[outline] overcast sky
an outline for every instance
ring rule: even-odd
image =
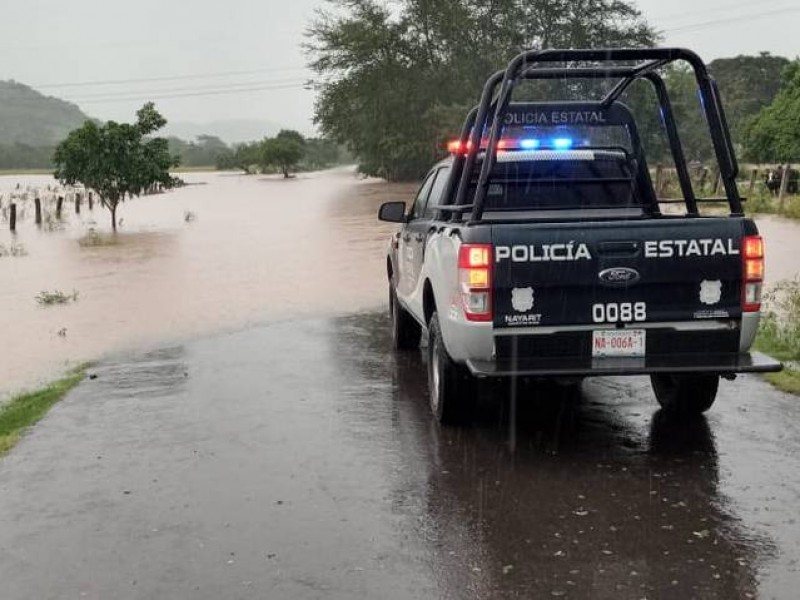
[[[303,31],[321,0],[5,0],[0,21],[0,79],[14,79],[79,104],[86,113],[97,118],[128,120],[145,99],[154,97],[160,110],[171,120],[200,122],[233,118],[266,119],[307,132],[312,131],[313,94],[301,87],[308,75],[300,46]],[[767,51],[793,58],[800,55],[800,1],[776,0],[767,4],[738,0],[638,0],[638,6],[652,24],[664,32],[665,44],[690,46],[707,59]],[[126,82],[110,84],[91,83],[111,80]]]

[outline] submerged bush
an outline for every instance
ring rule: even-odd
[[[20,257],[27,256],[28,253],[24,246],[20,243],[13,243],[7,247],[0,243],[0,257]]]
[[[78,297],[78,291],[73,290],[72,294],[66,294],[58,289],[53,291],[41,291],[35,298],[38,303],[42,305],[46,305],[65,304],[77,301]]]

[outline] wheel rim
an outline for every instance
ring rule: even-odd
[[[441,353],[440,346],[437,340],[432,340],[431,359],[431,380],[430,403],[435,414],[437,412],[440,400],[440,393],[441,377],[440,373],[441,361]]]

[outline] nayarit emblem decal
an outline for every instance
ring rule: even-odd
[[[534,290],[530,287],[524,288],[512,288],[512,306],[517,312],[524,313],[530,311],[534,305]]]

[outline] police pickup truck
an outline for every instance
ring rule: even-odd
[[[720,377],[733,379],[737,373],[779,371],[781,364],[750,349],[758,329],[764,264],[764,244],[753,221],[744,216],[735,181],[738,170],[717,86],[696,54],[684,49],[614,49],[525,51],[487,82],[479,105],[469,113],[459,139],[450,144],[450,157],[432,167],[408,211],[404,202],[385,203],[378,218],[403,225],[392,239],[387,258],[393,343],[398,351],[418,347],[423,329],[428,333],[428,373],[432,413],[442,422],[458,421],[475,396],[475,378],[532,377],[577,381],[590,376],[649,375],[657,400],[665,410],[684,415],[700,414],[714,403]],[[725,198],[697,198],[686,164],[670,98],[659,70],[673,61],[686,61],[694,70],[703,111],[720,171]],[[660,105],[660,119],[677,173],[682,199],[660,200],[653,185],[635,119],[620,97],[637,79],[652,83]],[[531,79],[612,79],[602,98],[583,102],[521,102],[510,99],[516,84]],[[698,207],[709,202],[726,203],[730,214],[702,215]]]

